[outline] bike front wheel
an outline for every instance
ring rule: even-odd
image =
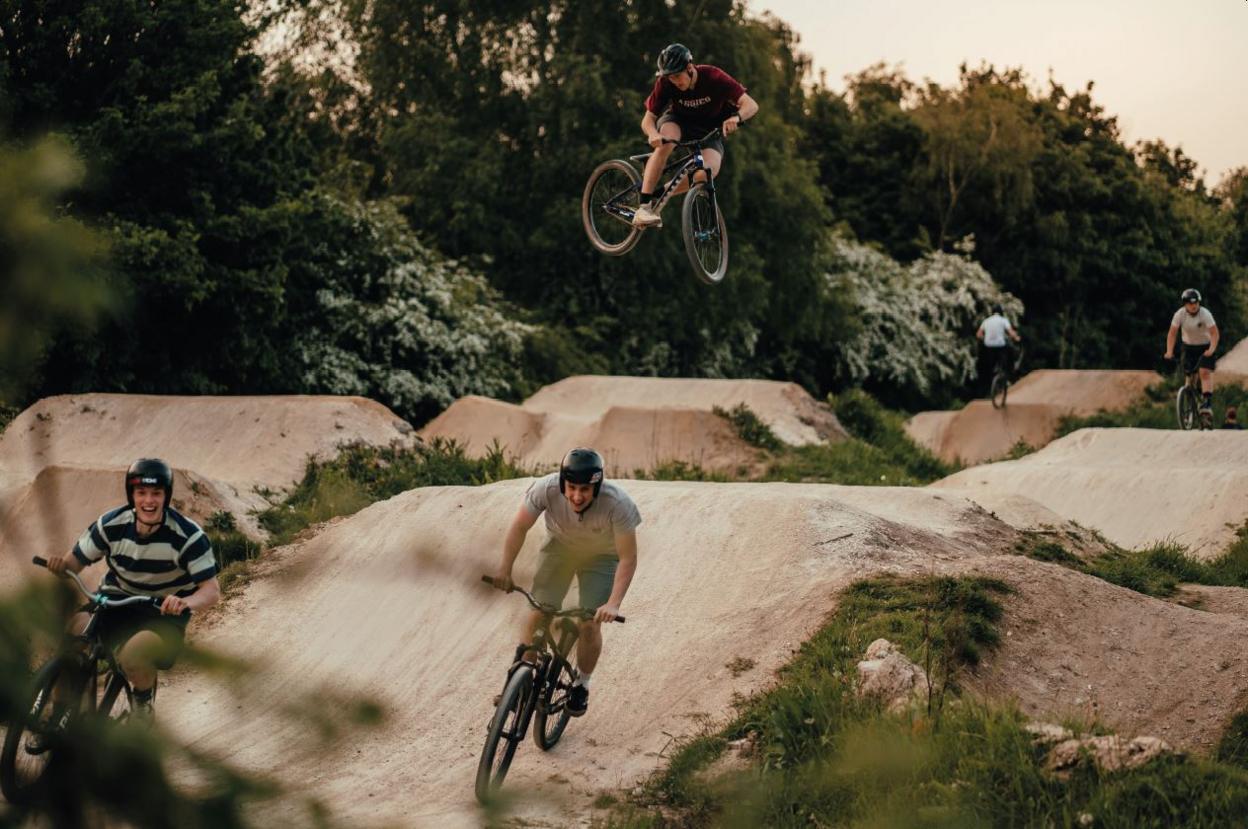
[[[699,183],[690,188],[684,200],[682,211],[682,228],[687,255],[697,277],[706,284],[719,284],[727,273],[729,247],[727,231],[723,216],[713,195],[704,185]]]
[[[534,680],[534,672],[530,666],[525,665],[517,669],[509,679],[499,701],[492,719],[477,770],[475,791],[478,801],[485,804],[500,787],[507,773],[519,742],[523,739],[526,709]]]
[[[585,231],[592,245],[600,252],[619,257],[630,251],[640,239],[642,229],[632,225],[633,217],[640,204],[641,177],[629,162],[616,159],[601,163],[591,174],[584,191],[582,202],[582,218]]]
[[[546,752],[557,744],[569,722],[571,715],[567,708],[568,695],[576,676],[567,661],[560,659],[550,665],[540,700],[538,700],[534,723],[534,738],[537,745]]]
[[[1008,379],[1005,374],[998,372],[993,377],[991,388],[991,399],[993,407],[999,409],[1003,409],[1006,405],[1009,384]]]
[[[0,789],[9,802],[15,804],[29,803],[52,764],[54,744],[59,735],[51,732],[52,725],[62,718],[64,713],[54,705],[53,690],[63,679],[68,680],[77,665],[70,657],[58,656],[46,663],[35,675],[31,683],[27,702],[19,709],[22,713],[18,718],[9,723],[0,752]],[[45,743],[42,750],[36,750],[33,739],[42,739]],[[74,699],[82,695],[66,693],[65,698]]]
[[[1176,412],[1179,428],[1183,430],[1192,430],[1197,424],[1199,417],[1199,397],[1191,386],[1186,384],[1178,390],[1176,401]]]

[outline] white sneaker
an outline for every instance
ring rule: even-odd
[[[636,211],[632,223],[634,227],[648,227],[661,224],[661,217],[654,207],[654,203],[652,202],[640,206]]]

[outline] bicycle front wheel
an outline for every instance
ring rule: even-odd
[[[639,241],[642,229],[632,225],[633,217],[640,204],[641,179],[635,168],[625,160],[610,160],[600,165],[592,172],[584,190],[582,202],[582,218],[585,231],[592,245],[602,253],[615,256],[625,255]]]
[[[1190,385],[1185,385],[1179,389],[1176,399],[1176,413],[1180,430],[1191,430],[1196,426],[1198,419],[1199,397]]]
[[[993,377],[991,389],[991,397],[993,408],[1001,409],[1005,407],[1008,391],[1009,382],[1005,374],[998,372]]]
[[[54,705],[53,690],[63,678],[68,679],[76,664],[69,657],[58,656],[46,663],[34,676],[26,703],[19,709],[22,713],[20,717],[9,723],[0,752],[0,789],[9,802],[15,804],[27,804],[41,784],[53,760],[54,741],[60,736],[50,732],[52,725],[62,718],[64,712]],[[66,692],[64,698],[73,699],[81,695]],[[42,747],[35,746],[38,740],[45,742]]]
[[[696,184],[687,192],[682,209],[682,228],[687,255],[697,277],[706,284],[719,284],[727,273],[729,245],[725,222],[716,202],[712,195],[703,184]]]
[[[569,722],[571,715],[567,708],[567,700],[575,675],[570,665],[562,659],[558,659],[550,665],[541,697],[538,701],[534,723],[534,738],[537,746],[547,752],[557,744]]]
[[[504,780],[519,742],[523,739],[525,711],[534,679],[533,669],[526,665],[517,669],[510,678],[501,696],[492,719],[477,770],[475,789],[477,800],[484,804],[499,788]]]

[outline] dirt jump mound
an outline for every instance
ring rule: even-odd
[[[1022,442],[1034,448],[1044,446],[1055,436],[1061,418],[1069,415],[1086,416],[1104,410],[1111,411],[1126,408],[1141,397],[1145,390],[1163,378],[1151,371],[1047,370],[1032,371],[1009,388],[1007,407],[995,410],[989,400],[975,400],[961,410],[924,412],[917,415],[906,424],[907,431],[914,440],[947,461],[974,464],[1006,456],[1015,445]]]
[[[1187,546],[1194,556],[1209,558],[1222,552],[1248,516],[1248,441],[1238,432],[1123,429],[1081,429],[1020,460],[996,463],[964,470],[931,486],[939,489],[960,492],[990,508],[995,499],[1005,495],[1024,495],[1066,519],[1102,532],[1110,541],[1131,549],[1170,539]]]
[[[684,461],[711,471],[734,471],[755,462],[757,454],[714,409],[731,409],[744,403],[786,444],[804,445],[845,436],[832,411],[795,384],[775,381],[578,376],[547,386],[519,405],[473,396],[460,399],[421,431],[422,439],[441,437],[456,440],[478,455],[496,442],[524,465],[541,471],[553,467],[573,445],[593,446],[602,452],[612,475],[625,475],[651,470],[665,461]]]
[[[1182,729],[1189,710],[1170,706],[1172,694],[1136,693],[1124,707],[1108,704],[1124,695],[1113,674],[1097,675],[1094,650],[1078,663],[1081,674],[1057,678],[1060,644],[1045,639],[1048,617],[1067,613],[1086,639],[1099,631],[1089,616],[1111,596],[1119,640],[1144,671],[1178,665],[1169,633],[1181,632],[1191,667],[1221,658],[1234,668],[1216,676],[1241,676],[1248,661],[1238,644],[1248,632],[1248,621],[1233,618],[1185,627],[1199,613],[1122,590],[1087,576],[1005,553],[1019,540],[1015,531],[964,499],[940,490],[807,485],[626,482],[645,519],[638,531],[640,566],[624,607],[629,623],[610,626],[587,717],[574,721],[558,747],[545,754],[528,742],[520,747],[504,788],[518,799],[509,807],[530,826],[583,824],[597,795],[633,785],[661,766],[671,741],[730,717],[732,698],[764,687],[834,606],[836,593],[856,578],[888,572],[917,576],[980,570],[1004,579],[1019,591],[1008,637],[990,665],[1014,666],[1039,653],[1034,671],[990,669],[983,682],[1043,713],[1079,710],[1093,684],[1110,726],[1128,728],[1142,721]],[[274,552],[263,576],[255,579],[196,637],[197,643],[262,665],[247,699],[197,673],[174,674],[162,691],[161,721],[196,747],[246,769],[276,775],[291,791],[265,820],[276,825],[310,793],[331,806],[333,816],[392,826],[482,826],[472,789],[478,753],[527,605],[478,583],[480,574],[494,572],[499,544],[527,482],[513,481],[477,488],[416,489],[374,505],[301,544]],[[294,692],[329,701],[363,696],[377,701],[387,713],[381,725],[321,751],[299,752],[285,712]],[[1235,711],[1235,694],[1208,694],[1204,674],[1196,674],[1184,694],[1212,698],[1193,733],[1206,737]],[[543,530],[532,532],[515,571],[520,584],[530,583]],[[1065,591],[1055,598],[1046,585],[1055,578]],[[1167,731],[1167,738],[1184,746],[1184,735]]]

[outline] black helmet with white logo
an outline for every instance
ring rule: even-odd
[[[1181,296],[1182,302],[1187,303],[1193,301],[1199,303],[1203,300],[1202,299],[1200,292],[1194,288],[1189,288],[1184,290]]]
[[[164,507],[168,507],[172,497],[173,487],[173,473],[171,467],[163,460],[152,458],[142,458],[132,463],[126,473],[125,480],[125,489],[128,506],[134,508],[134,489],[139,486],[159,486],[165,490]]]
[[[559,481],[560,492],[564,494],[566,482],[570,482],[578,484],[593,484],[594,497],[598,496],[603,480],[604,461],[597,451],[586,448],[576,448],[567,453],[560,466]]]

